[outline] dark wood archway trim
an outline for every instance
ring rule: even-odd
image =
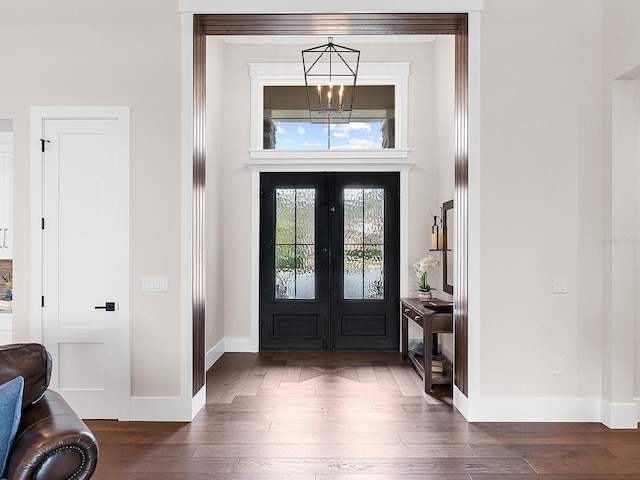
[[[206,182],[205,178],[206,170],[206,33],[195,21],[194,25],[193,72],[194,91],[193,120],[193,199],[192,222],[192,302],[193,338],[192,359],[193,363],[192,374],[192,394],[194,395],[205,385],[205,360],[206,350],[205,340],[206,258],[205,232],[206,228],[205,206],[206,198]]]
[[[454,291],[456,308],[454,314],[455,332],[455,384],[462,393],[467,395],[468,385],[467,365],[468,361],[467,297],[468,283],[467,269],[468,159],[468,45],[467,14],[366,14],[355,13],[351,14],[278,14],[234,15],[194,15],[194,202],[193,225],[194,246],[193,261],[193,387],[194,395],[204,384],[205,315],[204,308],[204,271],[205,267],[204,236],[205,225],[204,206],[205,128],[206,101],[205,97],[206,35],[416,35],[451,34],[456,36],[455,125],[456,148],[455,157],[455,204],[457,236],[456,250],[457,258],[457,281]]]
[[[401,35],[424,34],[456,34],[460,26],[466,19],[467,14],[275,14],[262,14],[258,15],[197,15],[197,22],[207,35],[370,35]]]
[[[455,123],[455,137],[456,143],[455,154],[454,197],[454,221],[456,225],[456,243],[453,250],[457,254],[455,266],[457,273],[454,289],[454,344],[455,348],[454,371],[454,383],[464,395],[468,395],[468,237],[468,145],[469,108],[468,83],[469,74],[468,63],[468,23],[466,17],[456,32],[455,49],[455,105],[454,109]]]

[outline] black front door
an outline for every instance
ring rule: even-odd
[[[398,310],[399,286],[399,173],[263,173],[261,177],[260,284],[260,350],[397,350],[399,334]]]

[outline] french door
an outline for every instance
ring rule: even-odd
[[[398,309],[399,289],[399,173],[262,173],[261,178],[260,278],[260,350],[311,350],[372,351],[397,350],[399,335]]]

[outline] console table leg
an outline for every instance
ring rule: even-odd
[[[424,354],[423,358],[424,370],[424,390],[426,393],[430,393],[432,389],[432,358],[431,354],[433,346],[433,337],[431,323],[426,320],[423,329],[423,334]]]
[[[402,320],[401,324],[402,334],[401,339],[402,337],[401,347],[402,359],[407,361],[408,355],[408,336],[407,332],[408,326],[408,318],[401,313],[401,318]]]

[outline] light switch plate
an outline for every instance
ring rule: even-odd
[[[143,277],[142,282],[142,290],[152,292],[163,292],[168,291],[168,277]]]
[[[553,278],[553,293],[568,293],[568,278],[562,277],[555,277],[557,278]]]

